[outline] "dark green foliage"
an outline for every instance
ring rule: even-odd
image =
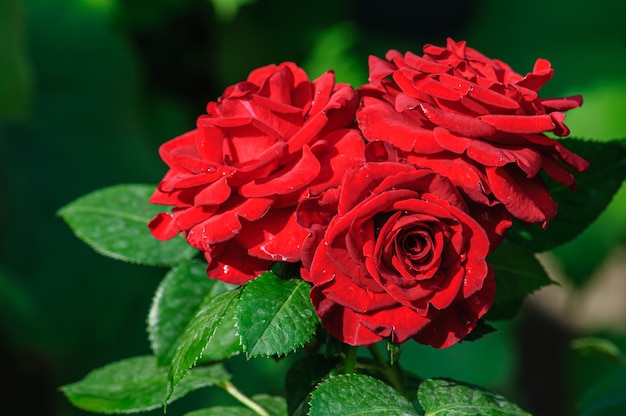
[[[244,287],[237,309],[237,326],[240,332],[243,349],[249,357],[287,354],[304,345],[312,336],[319,321],[309,299],[309,284],[300,279],[284,280],[279,278],[272,272],[267,272],[250,282]]]
[[[550,180],[549,185],[552,197],[558,204],[558,213],[545,230],[538,226],[523,226],[516,224],[507,235],[508,239],[516,243],[525,245],[537,252],[549,250],[569,241],[578,235],[590,225],[605,209],[611,201],[626,177],[626,140],[610,142],[597,142],[570,138],[559,140],[567,148],[583,157],[590,163],[590,167],[582,173],[576,173],[576,191]]]
[[[600,8],[595,3],[531,0],[511,18],[510,7],[504,2],[487,2],[476,8],[455,25],[442,25],[426,15],[407,14],[407,19],[430,24],[399,25],[395,19],[378,25],[381,14],[368,3],[258,1],[251,3],[221,1],[239,7],[230,20],[216,19],[212,1],[57,1],[7,0],[0,5],[0,177],[4,198],[0,208],[0,367],[11,385],[0,394],[6,414],[85,415],[64,402],[55,391],[59,385],[82,378],[90,369],[123,357],[151,353],[142,331],[146,309],[163,270],[118,263],[97,256],[77,240],[54,212],[79,196],[111,184],[127,182],[155,182],[166,171],[156,152],[159,144],[191,128],[206,103],[257,66],[293,59],[316,76],[332,66],[341,81],[365,82],[367,55],[383,55],[388,48],[418,52],[424,43],[442,43],[447,35],[462,39],[493,57],[502,58],[524,75],[538,55],[551,60],[557,72],[545,87],[545,97],[584,93],[585,106],[566,115],[573,134],[598,139],[624,136],[625,57],[623,53],[623,5]],[[624,197],[613,203],[611,215],[572,241],[572,237],[595,218],[623,171],[623,152],[615,143],[603,148],[567,140],[565,145],[592,160],[590,172],[577,175],[580,193],[554,188],[562,209],[546,231],[514,228],[510,239],[524,245],[530,235],[542,249],[554,247],[569,277],[583,285],[597,266],[625,237]],[[156,309],[156,321],[151,321],[150,338],[160,381],[187,327],[209,292],[216,297],[229,288],[215,284],[202,275],[203,264],[183,262],[195,255],[179,237],[159,247],[179,247],[165,252],[121,249],[101,232],[92,242],[102,252],[135,262],[176,266],[162,284],[177,284],[171,274],[181,273],[198,286],[182,287]],[[492,258],[500,292],[488,318],[512,317],[524,296],[549,282],[527,251],[503,246]],[[487,342],[479,354],[469,344],[456,347],[429,360],[443,372],[465,371],[458,379],[481,377],[503,389],[513,384],[515,371],[494,371],[489,365],[513,368],[515,345],[503,352]],[[241,352],[233,299],[210,337],[200,340],[179,364],[186,375],[177,385],[172,398],[195,382],[192,356],[201,349],[199,363]],[[580,401],[581,414],[623,414],[623,380],[610,377]],[[523,285],[510,285],[506,270],[518,256],[531,265]],[[84,207],[62,215],[79,230],[99,214]],[[273,372],[250,359],[244,378],[253,380]],[[423,357],[423,348],[403,351],[402,361],[409,363]],[[585,211],[585,220],[572,225],[568,206]],[[484,362],[481,357],[498,357],[479,369],[458,364]],[[486,337],[513,338],[514,326]],[[207,400],[220,401],[210,390],[195,408],[207,408]],[[130,221],[128,231],[145,233],[145,224]],[[119,211],[109,211],[107,221],[119,221]],[[153,207],[140,221],[168,207]],[[404,14],[390,3],[385,14]],[[234,415],[250,415],[250,410],[237,406]],[[206,414],[227,414],[224,405]],[[566,368],[560,379],[569,380],[571,369]],[[591,195],[589,186],[599,188],[600,196]],[[72,383],[63,390],[70,396]],[[591,373],[580,370],[580,379]]]
[[[423,381],[418,390],[418,400],[425,411],[426,415],[451,416],[479,415],[484,416],[529,416],[529,413],[525,412],[502,396],[479,387],[444,379],[429,379]]]
[[[311,408],[309,412],[310,416],[342,415],[347,416],[353,415],[368,416],[382,415],[397,416],[404,416],[419,415],[409,401],[392,388],[379,380],[363,375],[351,374],[333,377],[319,384],[313,393],[310,403]]]
[[[89,411],[108,414],[133,413],[151,410],[163,406],[165,394],[168,388],[167,368],[158,367],[154,358],[150,356],[141,356],[116,362],[91,372],[83,380],[61,387],[63,391],[74,405]],[[220,363],[213,366],[194,369],[169,397],[168,403],[173,401],[196,389],[220,383],[229,380],[230,376]]]
[[[553,283],[532,251],[521,246],[504,242],[487,258],[494,270],[496,281],[496,293],[492,308],[487,315],[487,319],[511,319],[520,308],[525,297],[529,294],[542,287]]]
[[[195,256],[196,251],[180,236],[165,242],[161,242],[152,236],[147,226],[148,222],[164,208],[149,203],[148,199],[156,187],[148,185],[118,185],[93,192],[76,200],[59,210],[59,214],[70,226],[76,235],[98,252],[111,258],[148,265],[160,265],[171,266]]]

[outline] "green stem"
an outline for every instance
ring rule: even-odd
[[[384,373],[390,384],[400,393],[404,396],[408,398],[409,396],[404,384],[403,380],[402,371],[398,363],[396,362],[391,366],[384,356],[378,349],[375,344],[367,348],[373,357],[379,364],[383,373]]]
[[[357,364],[357,359],[358,347],[354,346],[348,346],[347,350],[345,354],[344,365],[344,374],[350,374],[355,372],[356,362]]]
[[[368,347],[368,349],[375,361],[376,361],[385,367],[385,368],[390,366],[389,365],[383,355],[378,349],[375,344]]]
[[[256,413],[261,416],[270,416],[268,412],[263,408],[251,399],[245,395],[233,384],[229,380],[220,384],[220,386],[226,390],[229,394]]]

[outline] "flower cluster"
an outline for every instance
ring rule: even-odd
[[[537,92],[553,75],[549,62],[539,59],[530,73],[522,77],[501,61],[490,59],[460,42],[448,41],[446,48],[427,45],[422,56],[389,51],[385,60],[371,56],[369,83],[357,88],[336,82],[331,70],[313,81],[293,62],[267,66],[253,71],[246,80],[228,88],[217,102],[208,103],[207,114],[198,117],[197,128],[164,144],[159,151],[169,170],[149,201],[173,207],[171,212],[159,214],[148,224],[155,238],[168,239],[182,232],[189,244],[205,253],[208,277],[242,285],[278,262],[301,263],[301,277],[312,284],[310,297],[324,328],[343,343],[366,346],[385,339],[398,343],[411,339],[438,347],[449,347],[466,336],[490,307],[496,290],[493,271],[486,259],[504,237],[513,220],[546,225],[558,210],[540,173],[568,187],[576,186],[572,171],[584,171],[588,163],[548,135],[566,136],[563,111],[580,106],[581,97],[542,99]]]

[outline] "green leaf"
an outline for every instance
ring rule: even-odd
[[[208,278],[205,270],[207,264],[193,260],[181,264],[170,271],[161,282],[155,293],[148,317],[148,332],[153,352],[160,366],[169,365],[178,345],[178,339],[183,333],[190,320],[195,314],[202,301],[215,285],[220,285],[221,282]]]
[[[169,381],[168,396],[174,391],[174,387],[180,382],[188,371],[202,356],[207,345],[214,337],[219,327],[233,312],[239,296],[239,290],[233,290],[214,296],[211,294],[207,295],[179,339],[179,344],[172,360],[172,364],[169,371],[168,377]]]
[[[209,362],[222,360],[243,352],[235,320],[236,307],[232,305],[225,310],[221,320],[214,334],[209,340],[203,350],[202,355],[199,359],[200,362]]]
[[[252,400],[269,412],[270,416],[287,416],[287,405],[286,401],[284,397],[268,395],[269,394],[258,394],[253,396],[252,395]]]
[[[198,252],[188,245],[182,237],[177,237],[165,242],[160,241],[153,237],[149,231],[147,225],[154,215],[162,211],[162,207],[148,203],[148,199],[154,190],[154,186],[137,184],[122,184],[95,191],[76,200],[59,210],[59,214],[68,224],[77,236],[99,253],[112,258],[147,265],[173,265],[193,257]]]
[[[487,334],[497,331],[497,329],[490,325],[486,323],[483,319],[479,319],[474,329],[467,335],[462,339],[462,342],[473,342],[483,338]]]
[[[579,416],[586,416],[626,415],[626,370],[620,372],[604,378],[594,383],[593,387],[586,392],[580,400],[578,404],[580,411]]]
[[[541,264],[537,259],[532,251],[524,247],[504,242],[489,256],[488,260],[494,270],[496,282],[496,295],[491,309],[486,316],[486,320],[510,319],[515,315],[521,306],[524,299],[527,295],[544,286],[554,283],[549,277]]]
[[[309,416],[317,416],[338,415],[347,416],[354,415],[365,416],[369,415],[406,416],[418,414],[409,401],[392,388],[383,382],[368,376],[356,374],[350,374],[333,377],[319,384],[312,394]]]
[[[586,356],[593,355],[597,355],[604,356],[612,360],[625,366],[626,368],[626,356],[622,353],[617,345],[611,341],[607,339],[595,337],[587,337],[583,338],[574,339],[570,344],[571,348]]]
[[[309,408],[310,393],[321,380],[328,375],[330,371],[340,363],[339,357],[326,357],[323,355],[319,354],[311,357],[305,357],[293,363],[286,374],[285,381],[285,388],[288,410],[288,414],[293,415],[297,410],[304,414],[308,413],[305,409]]]
[[[418,399],[425,412],[425,416],[463,416],[470,415],[493,416],[529,416],[529,414],[503,397],[499,395],[479,387],[446,379],[427,379],[422,382],[418,390]]]
[[[548,183],[552,197],[558,204],[558,212],[555,218],[549,222],[547,229],[543,229],[538,225],[526,226],[515,223],[507,234],[507,238],[513,242],[527,246],[536,252],[549,250],[569,241],[578,235],[600,215],[611,201],[623,182],[626,178],[626,140],[607,142],[598,142],[570,138],[558,140],[568,149],[582,156],[590,162],[590,166],[586,171],[575,174],[578,188],[574,191],[549,179]]]
[[[250,409],[238,406],[217,406],[209,408],[201,409],[186,414],[183,416],[258,416],[258,414]],[[258,394],[250,398],[268,412],[270,416],[287,416],[285,399],[281,397],[262,394]]]
[[[258,416],[258,414],[251,410],[247,408],[235,406],[216,406],[210,408],[200,409],[186,414],[183,416]]]
[[[157,367],[156,360],[151,356],[140,356],[116,362],[90,372],[83,380],[61,387],[62,391],[75,406],[88,411],[108,414],[115,413],[132,413],[146,411],[164,406],[164,398],[168,389],[167,368]],[[179,383],[175,391],[170,396],[166,402],[169,403],[197,389],[225,382],[231,377],[220,363],[212,366],[194,369],[183,382]]]
[[[236,313],[237,324],[243,347],[249,357],[264,355],[277,355],[286,354],[305,344],[313,335],[318,322],[317,318],[309,298],[310,286],[302,279],[282,280],[270,271],[247,283],[243,289]]]

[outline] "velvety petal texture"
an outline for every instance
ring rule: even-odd
[[[296,220],[296,207],[301,200],[338,186],[345,170],[364,161],[364,141],[359,131],[353,128],[358,101],[354,88],[346,84],[337,84],[331,71],[311,82],[303,70],[292,63],[271,65],[252,71],[247,80],[228,87],[218,101],[207,104],[207,113],[198,117],[196,129],[173,139],[161,146],[160,154],[169,169],[149,201],[172,206],[171,212],[158,214],[148,225],[155,238],[168,239],[182,232],[191,246],[203,251],[208,262],[207,270],[209,277],[237,284],[243,284],[269,268],[277,261],[301,262],[300,249],[308,233]]]
[[[581,171],[589,166],[585,160],[564,148],[558,141],[545,135],[567,136],[570,132],[564,123],[564,111],[580,106],[583,99],[579,96],[560,98],[541,98],[537,92],[554,74],[548,60],[538,59],[531,72],[522,77],[503,62],[489,58],[460,42],[448,39],[446,47],[426,45],[422,56],[390,50],[384,59],[370,56],[370,83],[358,89],[363,101],[357,115],[360,130],[368,141],[385,141],[397,147],[403,155],[418,167],[425,167],[447,177],[472,200],[490,207],[501,203],[512,216],[526,222],[546,224],[556,213],[556,206],[539,174],[542,170],[553,179],[566,186],[576,186],[570,170]]]
[[[565,186],[575,188],[575,172],[585,170],[589,164],[552,137],[569,135],[564,112],[582,105],[582,97],[540,98],[538,91],[554,74],[549,62],[539,58],[531,71],[523,77],[501,61],[489,58],[462,43],[449,39],[445,47],[426,45],[422,56],[390,50],[384,58],[369,57],[369,83],[356,89],[337,82],[331,70],[312,82],[301,68],[290,62],[255,69],[246,80],[228,87],[217,101],[209,102],[194,129],[161,145],[160,155],[169,168],[149,201],[172,208],[155,216],[148,225],[154,237],[165,240],[180,234],[207,259],[207,276],[230,283],[244,284],[279,262],[300,264],[302,278],[311,284],[310,298],[324,328],[341,342],[363,347],[385,340],[400,344],[410,339],[439,348],[449,347],[466,337],[490,308],[496,291],[493,271],[486,259],[503,240],[514,219],[546,225],[558,212],[544,180],[545,175]]]
[[[456,187],[446,178],[428,169],[417,169],[408,162],[369,162],[346,173],[338,191],[332,190],[300,205],[298,216],[310,230],[309,239],[314,241],[315,250],[303,277],[312,283],[311,299],[325,329],[341,341],[353,345],[366,346],[385,339],[398,343],[411,339],[441,348],[455,344],[469,333],[491,305],[495,291],[493,275],[486,258],[490,250],[490,238],[479,222],[472,218],[470,209]],[[336,215],[325,215],[334,209],[328,207],[336,207]]]

